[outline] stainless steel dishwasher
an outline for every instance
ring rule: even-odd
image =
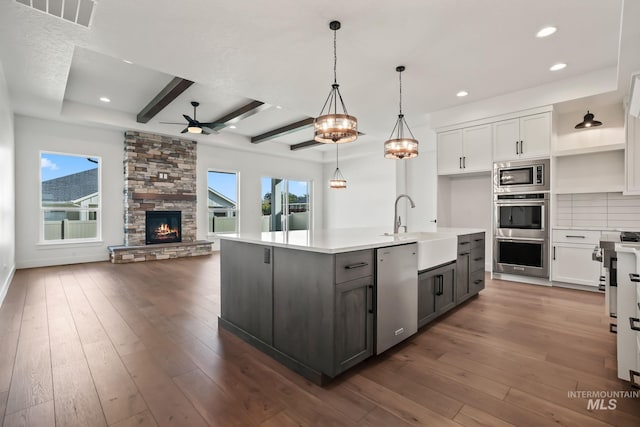
[[[381,353],[417,332],[418,318],[417,308],[418,280],[418,259],[417,255],[418,247],[416,243],[409,244],[376,249],[376,279],[377,293],[376,304],[377,308],[376,329],[376,355]]]

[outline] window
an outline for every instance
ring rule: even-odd
[[[238,208],[237,204],[238,184],[238,174],[234,172],[226,172],[210,170],[207,177],[208,193],[208,203],[209,233],[223,234],[224,233],[234,233],[238,231]]]
[[[301,181],[264,177],[262,180],[262,231],[309,230],[311,221],[310,193],[311,181]]]
[[[100,182],[100,158],[93,156],[86,156],[41,152],[40,157],[41,205],[41,221],[42,225],[41,240],[46,242],[61,241],[97,240],[101,237]]]

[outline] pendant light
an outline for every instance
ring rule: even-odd
[[[575,129],[580,129],[594,127],[602,125],[602,122],[595,120],[594,119],[594,115],[587,111],[587,113],[584,117],[583,121],[582,122],[575,125]]]
[[[331,87],[331,90],[323,106],[319,116],[314,121],[314,140],[321,143],[333,143],[337,144],[351,142],[357,139],[358,134],[356,118],[348,114],[339,89],[336,70],[337,64],[336,41],[336,31],[342,27],[340,21],[333,21],[329,24],[329,28],[334,31],[334,82]],[[338,103],[341,105],[342,112],[338,114]]]
[[[404,70],[405,72],[405,66],[397,66],[396,70],[399,76],[399,116],[388,140],[384,144],[384,157],[390,159],[410,159],[418,156],[418,143],[405,120],[402,110],[402,84],[401,75]],[[404,136],[405,127],[411,136],[410,138]]]
[[[347,182],[344,177],[341,173],[339,169],[338,162],[338,144],[336,144],[336,168],[333,175],[331,180],[329,180],[329,188],[334,189],[345,189],[347,185]]]

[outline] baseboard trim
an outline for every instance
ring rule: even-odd
[[[13,264],[10,269],[7,277],[0,287],[0,307],[1,307],[4,300],[8,291],[10,285],[14,276],[16,268],[16,264]]]
[[[58,258],[36,259],[16,262],[16,268],[19,269],[34,268],[51,266],[77,264],[95,262],[109,261],[109,254],[105,249],[105,254],[84,256],[78,256],[67,258]]]

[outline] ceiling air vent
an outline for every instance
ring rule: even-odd
[[[96,0],[16,0],[16,2],[45,13],[88,28],[91,24],[93,12],[95,8]]]

